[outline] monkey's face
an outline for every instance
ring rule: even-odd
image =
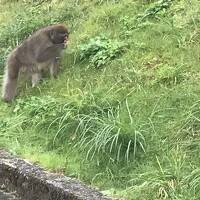
[[[56,44],[63,44],[64,46],[63,45],[64,49],[67,45],[69,37],[69,33],[67,29],[63,26],[59,25],[61,26],[57,26],[53,28],[50,32],[50,37],[53,43]]]

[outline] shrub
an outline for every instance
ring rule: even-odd
[[[116,40],[112,40],[108,38],[105,36],[97,36],[97,37],[90,39],[90,41],[88,43],[81,45],[81,60],[89,60],[90,65],[94,66],[94,67],[98,68],[106,64],[112,60],[120,56],[125,50],[126,44],[122,42],[120,42]]]
[[[145,20],[150,17],[155,17],[156,15],[157,14],[162,11],[167,9],[171,6],[172,0],[161,0],[159,1],[154,4],[153,5],[153,6],[147,9],[146,9],[144,13],[137,16],[137,21],[140,22],[144,21]]]

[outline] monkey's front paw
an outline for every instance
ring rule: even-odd
[[[68,48],[67,47],[69,43],[69,40],[67,39],[65,39],[64,42],[64,48]]]

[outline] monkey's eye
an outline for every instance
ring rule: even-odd
[[[68,34],[66,33],[59,33],[59,36],[62,37],[68,37]]]

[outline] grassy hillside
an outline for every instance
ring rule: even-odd
[[[10,105],[0,102],[0,147],[22,156],[55,172],[78,178],[86,183],[98,188],[105,193],[120,199],[133,200],[177,199],[184,200],[200,200],[200,80],[200,2],[196,0],[163,0],[159,1],[147,0],[75,0],[62,1],[58,0],[44,1],[7,1],[1,0],[0,5],[0,69],[2,77],[5,58],[9,51],[35,30],[46,25],[64,22],[70,29],[70,43],[62,61],[62,71],[57,79],[51,80],[47,74],[40,86],[32,89],[30,83],[21,81],[18,88],[21,95]]]

